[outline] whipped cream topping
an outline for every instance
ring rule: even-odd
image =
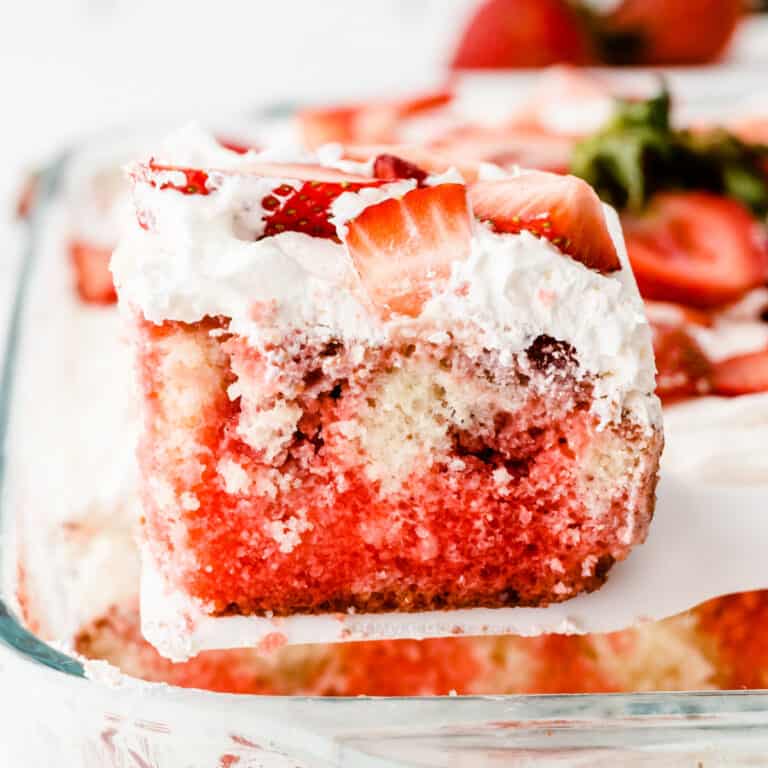
[[[153,323],[171,320],[193,323],[210,314],[231,317],[230,329],[256,344],[278,340],[288,329],[378,344],[396,336],[449,331],[466,346],[498,349],[510,356],[526,349],[537,336],[544,333],[574,346],[583,372],[595,378],[595,404],[603,421],[621,417],[622,410],[654,390],[654,368],[649,329],[628,262],[616,213],[606,208],[607,221],[624,268],[605,276],[560,253],[552,244],[529,233],[497,234],[475,223],[470,256],[465,261],[454,263],[450,282],[426,303],[418,319],[396,316],[384,322],[371,307],[345,245],[292,232],[259,239],[261,211],[253,208],[275,185],[275,180],[246,175],[254,156],[263,161],[266,155],[236,155],[188,130],[182,133],[178,148],[167,150],[162,160],[241,171],[216,178],[214,194],[185,195],[138,181],[135,191],[138,209],[151,211],[153,226],[149,231],[135,225],[114,254],[112,266],[122,303],[138,308]],[[383,198],[405,194],[413,182],[396,182],[380,189],[346,193],[338,198],[333,210],[337,226]],[[659,421],[655,399],[642,420]],[[326,151],[313,158],[314,162],[336,163]]]

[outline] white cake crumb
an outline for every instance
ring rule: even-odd
[[[307,509],[300,509],[295,516],[293,516],[284,521],[279,520],[271,522],[265,526],[267,534],[278,544],[280,553],[287,554],[292,552],[297,545],[301,543],[301,534],[313,528],[313,524],[307,521]]]
[[[228,458],[221,459],[217,466],[217,471],[223,480],[226,493],[232,495],[245,494],[249,492],[251,484],[250,476],[240,464],[233,460]]]
[[[194,511],[200,508],[200,502],[196,495],[190,492],[183,492],[180,497],[180,503],[183,510],[190,511]]]

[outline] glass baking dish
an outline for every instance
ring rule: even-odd
[[[12,445],[15,415],[28,393],[19,383],[21,354],[35,339],[29,331],[31,319],[47,310],[38,290],[45,271],[43,252],[51,217],[61,202],[63,181],[85,149],[64,153],[39,174],[35,199],[29,216],[3,368],[0,417],[4,450],[0,467],[2,490],[2,549],[3,590],[0,605],[0,671],[8,713],[0,725],[0,756],[9,755],[2,765],[137,768],[217,768],[369,766],[391,766],[610,765],[699,765],[760,763],[768,751],[768,692],[748,691],[716,692],[374,698],[366,697],[333,698],[223,694],[134,681],[100,664],[86,664],[68,650],[45,643],[23,626],[15,596],[19,571],[15,553],[15,476]]]

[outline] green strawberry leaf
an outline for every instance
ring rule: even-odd
[[[667,189],[700,189],[727,195],[743,203],[759,216],[768,214],[768,145],[747,144],[721,128],[697,133],[673,129],[670,120],[670,97],[665,87],[659,94],[650,99],[641,101],[620,101],[614,116],[602,130],[578,143],[572,156],[571,172],[589,182],[604,200],[619,208],[639,211],[656,192]]]

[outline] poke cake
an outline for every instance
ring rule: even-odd
[[[208,650],[181,664],[166,660],[142,637],[139,610],[139,563],[133,540],[137,486],[120,482],[113,493],[93,495],[87,485],[78,486],[77,509],[64,510],[60,521],[44,488],[30,506],[29,541],[51,528],[37,558],[24,551],[16,585],[27,626],[41,637],[65,643],[83,657],[113,664],[128,676],[193,688],[274,695],[413,695],[543,693],[759,688],[768,686],[768,661],[763,640],[768,622],[768,590],[721,597],[678,616],[605,635],[477,638],[463,637],[289,646],[265,655],[262,649]],[[732,364],[745,356],[768,354],[768,288],[749,286],[759,281],[746,282],[731,303],[703,308],[693,291],[645,301],[659,368],[657,391],[665,403],[665,426],[672,439],[665,449],[665,471],[684,471],[697,482],[766,479],[764,443],[768,378],[760,378],[761,366]],[[69,365],[83,371],[71,385],[35,401],[52,403],[51,419],[70,442],[70,451],[53,446],[62,474],[84,464],[84,441],[92,442],[96,467],[124,464],[132,469],[130,438],[116,433],[104,413],[117,413],[128,394],[112,382],[130,378],[112,308],[88,308],[86,298],[74,296],[65,244],[42,271],[68,295],[44,299],[48,323],[67,332],[37,341],[48,350],[62,349],[67,338],[79,340]],[[467,182],[477,177],[485,153],[474,154],[468,140],[462,163],[443,161],[437,146],[410,156],[417,168],[393,161],[394,152],[409,154],[405,146],[379,147],[375,176],[392,181],[399,175],[415,175],[417,182],[458,163]],[[95,188],[113,189],[102,167],[92,182],[77,175],[69,220],[65,240],[82,233],[98,214],[90,191]],[[105,365],[111,372],[110,385],[99,387],[105,405],[93,419],[82,420],[78,411],[62,423],[81,381],[105,381]],[[399,116],[403,132],[375,136],[375,141],[421,140],[418,130],[436,128],[443,117],[433,114]],[[29,431],[29,453],[11,457],[29,466],[30,486],[38,485],[42,453],[35,429]],[[44,383],[61,371],[55,356],[37,353],[27,379]],[[84,345],[81,324],[73,324],[69,304],[84,312],[98,312]],[[643,236],[652,222],[662,230],[672,220],[661,205],[641,223]],[[533,121],[544,125],[562,112],[560,97]],[[122,220],[102,237],[106,253],[124,228]],[[675,246],[679,259],[690,254],[696,239]],[[117,152],[110,160],[116,180],[125,158]],[[688,206],[680,221],[696,222],[696,206]],[[565,167],[579,139],[571,137]],[[675,241],[656,236],[654,246]],[[674,231],[684,234],[687,228],[675,222]],[[109,469],[104,480],[111,482],[117,473]],[[351,166],[347,169],[366,174],[369,169]],[[71,434],[78,434],[79,444],[71,446]],[[50,603],[56,604],[57,616],[50,616]],[[632,235],[634,222],[624,213]]]
[[[662,437],[649,330],[614,219],[587,184],[573,177],[534,172],[509,176],[495,170],[468,186],[458,174],[431,176],[406,161],[343,162],[327,151],[289,164],[267,153],[233,154],[193,127],[171,139],[159,155],[130,169],[138,221],[114,254],[112,267],[121,302],[130,318],[139,374],[144,422],[140,453],[143,511],[143,567],[171,592],[185,596],[206,616],[286,617],[305,614],[406,613],[461,608],[547,605],[599,587],[612,565],[644,539],[652,514]]]

